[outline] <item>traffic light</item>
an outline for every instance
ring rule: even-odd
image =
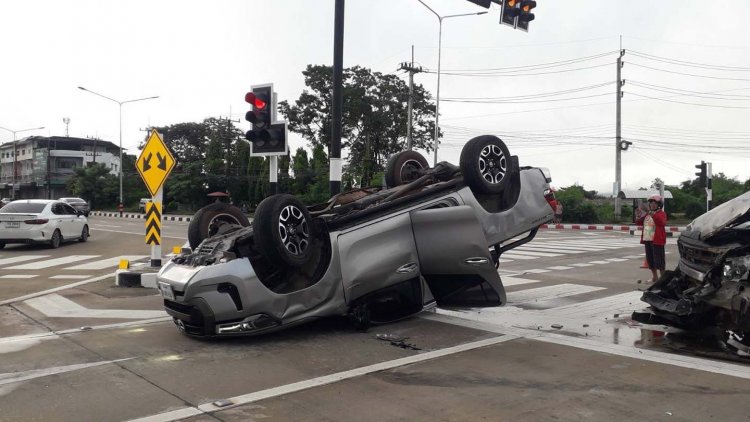
[[[535,16],[531,11],[535,8],[537,4],[536,1],[530,0],[521,0],[518,8],[519,12],[517,17],[517,21],[516,28],[528,32],[528,27],[530,21],[534,20]]]
[[[246,113],[245,118],[252,124],[251,129],[247,131],[245,137],[249,141],[251,148],[251,156],[286,155],[288,151],[287,144],[287,131],[285,122],[273,122],[275,106],[276,108],[272,84],[253,86],[251,92],[246,93],[245,97],[245,101],[251,105],[252,109]]]
[[[695,175],[699,177],[699,184],[702,188],[707,186],[707,163],[703,161],[698,165],[695,165],[695,168],[699,169],[700,171],[695,173]]]
[[[501,24],[505,24],[511,26],[515,28],[516,24],[516,18],[519,16],[520,10],[518,6],[521,2],[518,0],[504,0],[501,11]]]

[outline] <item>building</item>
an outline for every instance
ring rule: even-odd
[[[117,174],[120,169],[120,151],[116,144],[98,139],[53,136],[49,137],[37,136],[30,136],[14,142],[8,142],[0,145],[0,196],[17,199],[46,198],[57,198],[73,195],[65,189],[67,183],[74,173],[74,168],[93,165],[95,163],[104,163],[112,174]]]

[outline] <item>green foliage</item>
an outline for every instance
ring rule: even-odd
[[[119,177],[109,173],[109,169],[103,163],[97,163],[87,167],[78,167],[74,169],[74,175],[67,181],[67,189],[75,195],[83,198],[89,200],[92,208],[97,208],[105,207],[112,204],[117,204],[119,193]]]
[[[348,149],[348,161],[343,170],[342,180],[345,187],[366,186],[375,183],[376,173],[382,171],[389,156],[405,149],[408,117],[407,113],[408,85],[395,75],[385,75],[357,66],[343,70],[342,148]],[[311,147],[322,146],[330,149],[331,136],[332,67],[308,65],[303,72],[307,88],[293,104],[283,101],[279,104],[280,111],[289,122],[289,130],[298,133],[309,142]],[[434,106],[431,102],[431,95],[420,85],[415,85],[413,95],[413,147],[430,151],[432,147],[431,139],[434,132]]]

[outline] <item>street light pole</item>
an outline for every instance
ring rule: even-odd
[[[79,85],[78,89],[88,92],[116,103],[119,105],[119,163],[118,171],[119,175],[119,204],[123,205],[123,176],[122,169],[123,165],[122,156],[122,108],[123,104],[146,100],[159,98],[159,96],[154,96],[122,101],[117,100],[85,88]]]
[[[27,131],[38,130],[44,129],[43,125],[42,127],[31,128],[19,130],[12,130],[4,127],[0,127],[2,129],[13,133],[13,165],[12,174],[13,172],[12,180],[11,195],[11,199],[15,199],[16,170],[17,164],[16,136],[16,134]]]
[[[435,15],[439,21],[439,36],[438,59],[437,78],[436,101],[436,106],[434,142],[434,159],[433,166],[437,164],[438,145],[439,133],[439,115],[440,93],[441,63],[442,28],[443,19],[466,16],[481,15],[486,14],[487,11],[472,13],[457,14],[441,16],[421,0],[417,0]]]

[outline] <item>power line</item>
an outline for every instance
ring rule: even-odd
[[[550,98],[534,100],[520,100],[516,101],[512,100],[475,100],[467,99],[463,100],[451,99],[441,99],[446,102],[465,103],[486,104],[514,104],[529,103],[552,102],[576,100],[583,99],[613,95],[610,93],[604,93],[602,94],[597,94],[584,96],[564,98]]]
[[[656,71],[687,76],[703,78],[721,80],[747,81],[750,81],[750,78],[734,78],[711,76],[694,74],[674,71],[642,65],[635,62],[629,61],[628,64],[638,67],[644,68]]]
[[[728,66],[693,62],[668,58],[660,56],[652,55],[628,49],[627,51],[629,54],[650,60],[666,63],[690,67],[694,67],[713,70],[726,71],[750,71],[750,67],[744,67]]]
[[[586,86],[565,90],[548,92],[531,94],[507,96],[503,97],[449,97],[444,100],[450,99],[454,101],[465,100],[500,100],[509,99],[515,100],[547,97],[579,92],[598,88],[614,84],[614,81],[594,85]]]
[[[706,107],[714,108],[737,109],[750,109],[750,107],[736,106],[713,105],[709,104],[693,103],[686,102],[673,100],[670,100],[666,98],[652,97],[644,95],[639,94],[629,91],[628,94],[636,96],[655,100],[688,105]]]
[[[604,64],[591,66],[571,69],[567,69],[547,72],[525,73],[503,73],[489,74],[491,73],[483,74],[468,73],[448,72],[441,71],[441,75],[446,76],[461,76],[484,77],[506,77],[529,76],[564,73],[585,70],[604,67],[605,66],[611,66],[611,63],[606,63]],[[436,74],[438,73],[433,70],[426,70],[425,73]]]
[[[750,100],[750,96],[746,95],[719,94],[708,92],[699,92],[666,87],[629,80],[628,82],[633,85],[644,88],[666,93],[675,94],[679,96],[688,96],[702,98],[738,101],[745,101]],[[740,88],[739,90],[745,90],[750,88]]]
[[[448,69],[444,72],[494,72],[498,71],[523,69],[532,70],[536,70],[553,67],[558,67],[580,62],[598,59],[599,58],[616,53],[618,51],[608,51],[610,52],[601,53],[594,55],[575,58],[558,61],[527,65],[505,67],[478,69]]]

